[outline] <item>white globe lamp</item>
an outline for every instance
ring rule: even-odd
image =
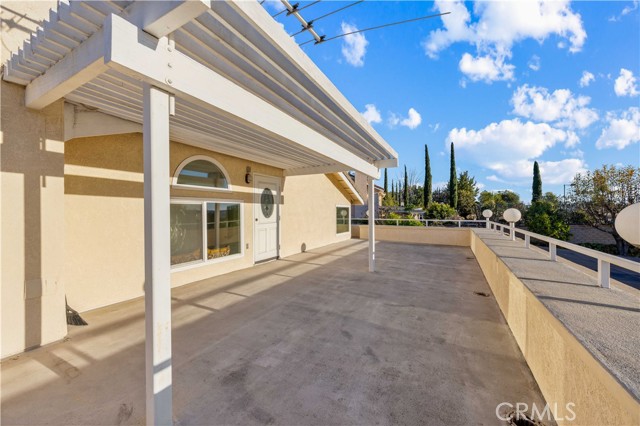
[[[486,228],[489,229],[490,227],[489,219],[493,214],[492,210],[486,209],[482,211],[482,216],[485,218],[486,222]]]
[[[640,203],[635,203],[623,209],[617,216],[615,222],[615,228],[619,235],[626,241],[636,247],[640,248]]]
[[[515,242],[515,222],[519,221],[522,216],[520,211],[514,208],[508,208],[503,214],[503,219],[510,224],[510,228],[511,240]]]

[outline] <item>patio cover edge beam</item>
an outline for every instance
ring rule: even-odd
[[[172,0],[170,1],[150,1],[134,2],[124,13],[125,18],[148,33],[158,38],[165,36],[178,29],[211,8],[211,0]]]
[[[25,106],[37,110],[42,109],[108,70],[104,60],[104,30],[100,29],[84,42],[51,67],[43,74],[33,80],[26,86],[25,99]]]
[[[105,62],[111,67],[139,79],[157,85],[174,94],[180,94],[192,102],[208,107],[213,107],[225,115],[241,121],[246,125],[260,131],[266,131],[341,164],[340,170],[354,170],[377,178],[379,171],[375,165],[339,146],[325,136],[319,133],[219,74],[171,47],[165,39],[156,39],[140,30],[137,26],[118,16],[112,14],[106,18],[104,29],[107,44]]]

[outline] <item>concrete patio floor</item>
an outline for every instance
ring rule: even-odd
[[[474,292],[491,292],[469,248],[378,243],[378,273],[367,273],[367,242],[352,240],[173,290],[173,370],[174,420],[177,425],[235,425],[268,424],[292,425],[455,424],[500,424],[494,411],[500,402],[544,405],[544,400],[493,298],[478,296]],[[89,327],[72,327],[66,340],[2,361],[1,424],[144,424],[144,323],[143,300],[139,299],[82,314]]]

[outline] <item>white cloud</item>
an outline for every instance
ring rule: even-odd
[[[369,124],[376,123],[381,123],[382,121],[381,115],[379,110],[378,110],[374,104],[366,104],[365,107],[365,111],[361,113],[365,119],[366,119]]]
[[[598,119],[598,115],[594,109],[588,108],[591,99],[586,96],[574,96],[569,89],[558,89],[551,93],[545,88],[525,85],[517,88],[512,97],[511,102],[514,107],[513,112],[520,116],[538,121],[551,122],[560,127],[584,129],[589,126]]]
[[[611,22],[616,22],[620,20],[623,16],[627,15],[638,8],[638,0],[633,0],[632,5],[625,6],[622,10],[620,14],[616,16],[611,16],[608,20]]]
[[[388,124],[390,127],[394,127],[398,125],[401,119],[398,115],[394,113],[390,113],[388,119]]]
[[[265,0],[265,6],[275,12],[279,12],[285,9],[285,7],[281,0]]]
[[[601,149],[614,147],[620,150],[633,143],[638,143],[640,140],[640,109],[637,107],[632,107],[622,113],[618,116],[610,113],[607,117],[608,127],[605,128],[596,142],[596,148]]]
[[[619,77],[615,79],[614,90],[617,96],[631,96],[629,97],[638,96],[640,93],[638,90],[637,83],[636,79],[632,71],[622,68],[621,68]]]
[[[577,138],[574,132],[555,128],[546,123],[521,122],[518,118],[491,124],[480,130],[454,129],[449,132],[447,143],[453,141],[458,152],[468,154],[480,165],[494,173],[486,179],[490,181],[513,181],[529,179],[532,172],[533,160],[541,156],[545,151],[559,143],[568,143]],[[584,160],[577,158],[553,162],[540,162],[541,168],[544,163],[548,174],[544,180],[549,183],[560,182],[568,175],[574,174],[584,167]],[[566,166],[566,170],[562,170],[562,166]]]
[[[434,124],[430,124],[427,126],[431,129],[432,133],[434,133],[438,131],[440,127],[440,123],[439,122]]]
[[[583,71],[582,76],[579,81],[580,88],[581,87],[588,87],[591,83],[591,82],[595,81],[595,75],[588,71]]]
[[[464,54],[460,62],[460,69],[474,81],[511,80],[515,66],[504,62],[511,57],[511,49],[514,44],[526,39],[533,38],[541,43],[548,37],[554,35],[568,41],[569,51],[576,52],[581,50],[587,37],[580,15],[571,10],[570,0],[532,0],[475,2],[473,9],[474,21],[464,2],[457,0],[435,0],[435,8],[440,12],[451,12],[451,14],[442,16],[443,28],[431,32],[423,44],[426,54],[432,58],[436,58],[440,52],[455,42],[463,42],[475,45],[477,52],[475,59],[468,53]],[[567,44],[563,42],[558,46],[562,48]]]
[[[560,184],[570,182],[576,174],[586,172],[587,168],[585,162],[579,158],[570,158],[557,161],[538,161],[540,172],[544,184]],[[490,181],[497,182],[514,184],[524,184],[529,183],[532,175],[533,165],[533,161],[525,160],[519,160],[511,163],[497,163],[493,169],[497,174],[490,175],[486,179]]]
[[[501,80],[512,80],[514,66],[509,64],[505,64],[505,57],[493,57],[489,55],[473,57],[468,53],[464,53],[459,63],[459,70],[463,73],[472,81],[483,81],[489,83]]]
[[[535,71],[539,71],[541,67],[540,61],[541,63],[540,57],[537,55],[533,55],[529,61],[528,66],[531,70]]]
[[[416,128],[421,124],[422,120],[421,116],[414,108],[410,108],[408,112],[408,116],[402,120],[401,119],[400,125],[405,126],[412,130]]]
[[[415,108],[410,108],[407,117],[403,117],[398,114],[392,112],[390,113],[387,121],[389,126],[393,128],[399,125],[407,127],[412,130],[418,127],[422,122],[422,118],[419,112],[414,109]]]
[[[344,37],[341,51],[346,61],[350,64],[356,67],[362,67],[364,64],[364,57],[366,54],[367,47],[369,43],[363,33],[359,33],[355,34],[351,34]],[[342,22],[341,25],[342,33],[348,33],[358,30],[356,26]]]

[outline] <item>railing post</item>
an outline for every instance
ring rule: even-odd
[[[552,261],[556,261],[557,259],[557,250],[556,244],[552,243],[549,243],[549,250],[550,260]]]
[[[458,221],[458,226],[460,229],[462,221]]]
[[[526,248],[530,248],[530,237],[529,235],[525,235],[525,246]]]
[[[598,259],[598,285],[603,288],[610,288],[610,263],[601,259]]]

